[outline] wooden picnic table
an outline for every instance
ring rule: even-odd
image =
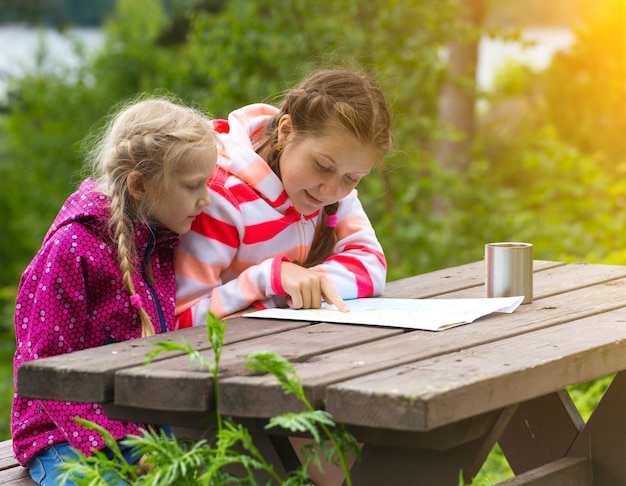
[[[242,366],[244,356],[255,351],[273,351],[290,360],[301,378],[308,398],[315,407],[330,412],[337,423],[345,424],[363,446],[361,461],[352,466],[353,485],[457,485],[460,470],[469,481],[479,470],[495,443],[499,444],[516,476],[501,484],[610,485],[626,484],[626,419],[626,266],[534,261],[534,301],[508,314],[493,314],[468,324],[438,332],[381,327],[242,318],[229,318],[220,368],[218,412],[238,419],[263,436],[263,426],[272,415],[303,409],[291,396],[285,396],[273,377],[254,375]],[[191,329],[77,352],[24,364],[19,370],[18,389],[22,395],[35,398],[103,403],[110,418],[172,425],[200,431],[207,426],[206,418],[215,408],[211,374],[191,363],[187,355],[166,352],[144,368],[145,353],[153,349],[155,340],[184,338],[211,360],[205,327]],[[383,296],[396,298],[484,298],[484,262],[480,261],[388,283]],[[613,374],[617,374],[589,420],[584,424],[565,387]],[[292,458],[275,436],[266,436],[287,468]]]

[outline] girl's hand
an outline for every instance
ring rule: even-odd
[[[137,476],[142,476],[148,473],[153,468],[152,464],[145,462],[149,455],[145,454],[137,461],[137,465],[140,466],[138,471],[137,472]]]
[[[334,305],[342,312],[346,312],[350,310],[349,306],[345,302],[338,293],[334,286],[326,276],[320,273],[311,270],[290,262],[281,262],[281,283],[284,290],[289,296],[289,307],[294,309],[309,308],[320,308],[322,300]]]

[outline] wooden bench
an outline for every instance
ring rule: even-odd
[[[27,469],[19,465],[13,455],[12,443],[11,439],[6,441],[0,442],[0,484],[4,486],[35,486],[36,484],[30,477]]]

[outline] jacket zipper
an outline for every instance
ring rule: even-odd
[[[142,263],[142,276],[147,285],[150,292],[153,297],[156,307],[159,319],[159,322],[161,333],[167,332],[167,327],[158,296],[154,288],[154,279],[150,259],[152,253],[156,246],[155,238],[153,231],[150,231],[148,244],[144,256]]]

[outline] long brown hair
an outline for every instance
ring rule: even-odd
[[[390,114],[383,94],[378,86],[365,74],[343,69],[324,69],[315,72],[294,88],[287,92],[279,108],[279,112],[268,123],[265,128],[266,139],[256,151],[260,153],[263,149],[267,151],[267,163],[280,178],[279,163],[281,148],[278,144],[278,123],[283,115],[289,115],[295,132],[298,137],[321,136],[336,128],[345,130],[362,143],[376,147],[380,153],[379,164],[390,149],[392,142]],[[337,239],[334,225],[327,225],[327,217],[337,213],[339,203],[335,203],[324,208],[322,217],[316,231],[310,252],[302,266],[309,267],[319,264],[332,254]]]
[[[128,103],[109,120],[103,137],[92,142],[93,147],[89,155],[98,190],[109,197],[110,213],[109,230],[117,245],[118,260],[124,288],[133,299],[136,294],[132,279],[137,260],[134,238],[134,225],[138,222],[152,223],[150,213],[161,194],[147,193],[140,199],[135,199],[129,192],[127,180],[130,173],[137,170],[146,181],[157,182],[157,187],[163,187],[175,172],[187,168],[183,165],[191,153],[201,149],[206,155],[208,163],[216,157],[217,138],[207,118],[199,111],[160,98],[154,99],[135,100]],[[149,315],[140,304],[138,310],[142,327],[142,336],[154,335],[154,329]]]

